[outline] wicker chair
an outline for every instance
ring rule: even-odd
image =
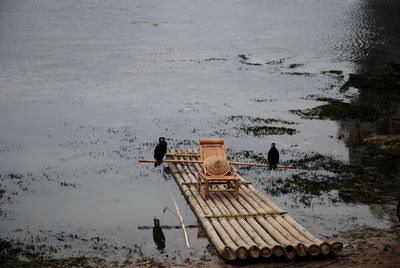
[[[199,149],[200,158],[203,162],[202,169],[199,173],[199,178],[198,189],[204,188],[205,198],[208,198],[210,192],[234,192],[237,200],[239,196],[240,179],[236,172],[235,168],[228,163],[225,152],[223,139],[206,139],[204,138],[199,140],[200,150]],[[222,185],[226,187],[220,187],[219,185]]]

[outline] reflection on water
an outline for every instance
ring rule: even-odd
[[[164,234],[160,225],[160,220],[156,218],[154,218],[153,237],[153,239],[156,245],[158,250],[163,250],[165,247],[165,238]]]
[[[370,76],[372,81],[375,78],[380,81],[375,84],[380,90],[373,90],[365,88],[359,89],[359,93],[356,99],[351,100],[359,105],[376,109],[381,116],[376,120],[353,120],[345,122],[341,122],[341,131],[347,134],[346,144],[349,148],[350,161],[355,164],[375,167],[379,173],[388,175],[388,180],[398,180],[400,173],[400,158],[389,155],[383,156],[371,156],[371,152],[366,152],[362,146],[364,139],[372,134],[385,135],[400,134],[400,86],[398,83],[398,66],[390,66],[394,62],[400,63],[400,21],[399,17],[400,7],[400,1],[384,0],[370,0],[364,2],[364,12],[363,21],[368,22],[363,25],[363,29],[371,35],[367,38],[371,44],[366,49],[368,52],[358,62],[358,73]],[[392,88],[389,88],[392,79],[395,79]]]

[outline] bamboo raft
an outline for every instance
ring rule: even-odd
[[[197,152],[184,150],[171,150],[166,156],[166,160],[184,160],[188,163],[181,163],[173,161],[168,164],[174,178],[208,237],[220,256],[226,260],[232,261],[237,259],[258,258],[263,257],[267,258],[273,256],[280,257],[284,256],[290,259],[296,256],[312,256],[336,254],[342,251],[344,245],[337,241],[330,243],[319,239],[304,228],[285,212],[277,206],[268,198],[255,189],[249,182],[240,177],[241,182],[239,198],[235,199],[234,195],[229,192],[213,192],[206,200],[197,188],[198,180],[198,175],[201,168]]]

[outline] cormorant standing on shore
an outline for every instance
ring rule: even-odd
[[[269,169],[271,170],[273,169],[274,171],[277,167],[278,162],[279,164],[279,151],[276,149],[275,144],[276,143],[272,143],[271,147],[268,153],[268,157],[267,159],[270,166]]]
[[[154,158],[156,161],[154,165],[154,167],[160,166],[163,160],[163,156],[164,157],[167,151],[167,144],[164,137],[160,137],[159,140],[159,144],[155,147],[154,154]]]

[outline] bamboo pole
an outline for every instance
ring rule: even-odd
[[[228,160],[229,164],[236,165],[260,167],[264,167],[269,168],[269,164],[254,163],[248,162],[243,162],[229,161]],[[205,161],[197,160],[186,160],[170,159],[166,159],[161,162],[168,163],[202,163]],[[142,163],[154,163],[158,161],[154,160],[150,160],[142,159],[137,162]],[[294,169],[297,167],[282,165],[277,165],[278,168]]]
[[[174,205],[175,206],[178,217],[183,230],[187,247],[190,248],[190,245],[186,228],[184,223],[183,218],[181,214],[178,206],[174,197],[171,192],[171,195]]]

